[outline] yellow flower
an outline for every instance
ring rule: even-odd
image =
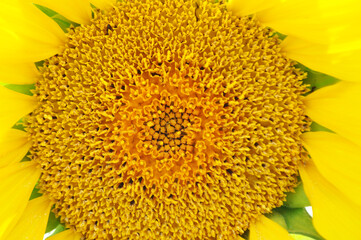
[[[98,0],[24,0],[1,2],[0,82],[29,86],[31,90],[26,94],[10,90],[10,85],[0,87],[0,191],[0,239],[43,239],[51,209],[69,229],[54,235],[48,239],[242,239],[247,229],[251,240],[292,239],[288,232],[277,223],[264,216],[283,204],[288,193],[298,186],[298,173],[314,211],[313,225],[325,239],[357,239],[361,234],[361,185],[358,168],[361,155],[361,114],[354,107],[361,104],[358,66],[361,49],[359,26],[360,3],[353,1],[300,0],[278,1],[254,1],[232,0],[228,2],[200,0],[142,0],[126,1]],[[307,75],[296,62],[339,79],[332,85],[308,93]],[[309,131],[312,120],[330,130],[324,131]],[[29,200],[35,185],[43,195]],[[57,16],[52,19],[45,14],[50,8]],[[278,32],[288,36],[281,41]]]

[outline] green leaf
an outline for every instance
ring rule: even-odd
[[[56,218],[55,214],[51,211],[49,215],[48,223],[46,229],[46,233],[47,237],[49,237],[65,230],[66,229],[64,225],[60,222],[60,217]]]
[[[32,96],[33,95],[32,90],[36,89],[34,84],[26,84],[22,85],[14,84],[6,84],[5,87],[11,90],[28,95]]]
[[[278,32],[274,32],[273,36],[277,35],[278,38],[282,40],[283,40],[288,36],[286,35]]]
[[[12,128],[23,131],[26,131],[24,123],[24,118],[20,119],[17,123],[14,124]]]
[[[41,192],[40,194],[39,192],[39,188],[37,188],[38,183],[37,183],[34,188],[32,192],[29,200],[31,200],[38,197],[42,196]]]
[[[287,194],[286,202],[285,202],[283,206],[290,208],[302,208],[311,205],[304,191],[303,187],[303,183],[302,182],[295,188],[295,192],[291,192]]]
[[[312,122],[311,127],[310,125],[311,131],[315,132],[318,131],[324,131],[334,133],[333,131],[315,122]]]
[[[64,32],[68,32],[69,27],[72,26],[76,27],[80,25],[80,24],[73,22],[69,20],[62,15],[50,9],[40,5],[35,4],[37,8],[38,8],[48,16],[54,20],[62,29]]]
[[[52,236],[57,234],[58,233],[59,233],[66,230],[66,228],[62,225],[60,224],[56,226],[56,228],[49,232],[47,232],[45,236],[46,236],[46,240],[47,239]]]
[[[275,211],[271,213],[266,215],[266,217],[277,223],[283,227],[283,228],[287,229],[287,225],[285,220],[284,218],[279,212]]]
[[[297,234],[290,234],[294,240],[314,240],[314,238],[311,238],[303,235]]]
[[[249,237],[250,233],[248,228],[241,236],[244,240],[249,240],[249,239],[250,235]]]
[[[60,220],[60,218],[56,218],[55,214],[51,211],[49,215],[48,223],[46,228],[46,232],[50,232],[54,230],[60,223],[61,225]]]
[[[20,162],[26,162],[31,161],[31,158],[29,157],[30,155],[29,151]]]
[[[70,22],[63,19],[62,19],[58,16],[59,17],[54,17],[53,20],[61,27],[64,32],[68,32],[68,30],[73,24]]]
[[[317,240],[321,240],[323,239],[317,232],[314,227],[312,223],[312,219],[304,208],[288,208],[282,207],[274,210],[276,212],[277,212],[282,215],[286,223],[288,232],[294,234],[299,234],[307,236],[313,238]]]
[[[36,4],[34,4],[36,7],[44,13],[51,18],[56,15],[57,15],[57,12],[54,11],[46,7]]]
[[[313,70],[299,63],[295,66],[298,68],[307,73],[307,77],[304,81],[303,79],[304,84],[306,84],[310,85],[310,90],[311,90],[308,94],[318,89],[322,88],[326,86],[332,85],[340,81],[339,79],[333,77],[323,73],[316,71]]]
[[[44,66],[44,62],[45,62],[43,59],[42,61],[36,62],[35,61],[35,66],[36,66],[38,70],[39,68]]]

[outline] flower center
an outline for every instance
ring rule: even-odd
[[[165,0],[135,0],[119,2],[108,12],[96,11],[91,24],[70,30],[67,43],[63,52],[45,61],[35,94],[41,103],[28,119],[27,128],[33,142],[32,159],[41,165],[42,173],[38,186],[55,204],[54,212],[68,225],[73,227],[88,239],[154,239],[160,237],[186,239],[237,239],[259,215],[270,212],[274,208],[282,205],[286,193],[297,184],[298,166],[306,156],[299,136],[308,128],[309,122],[305,115],[302,99],[307,87],[301,84],[305,75],[280,53],[279,40],[253,18],[232,16],[226,9],[224,4],[205,1]]]

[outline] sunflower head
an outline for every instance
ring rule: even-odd
[[[310,125],[304,113],[303,95],[307,88],[301,84],[306,75],[280,53],[279,40],[268,28],[264,28],[252,17],[237,17],[226,11],[223,3],[179,1],[126,1],[117,3],[112,9],[104,13],[97,11],[91,24],[70,30],[64,51],[46,61],[41,69],[42,79],[37,83],[36,94],[41,103],[26,121],[33,142],[32,159],[41,165],[43,174],[40,179],[40,189],[55,202],[55,212],[67,223],[89,238],[105,239],[124,235],[149,239],[159,236],[173,236],[197,238],[222,235],[231,239],[241,235],[257,217],[282,204],[286,192],[291,191],[297,182],[297,165],[304,160],[304,151],[300,142],[300,135]]]
[[[68,228],[48,240],[113,239],[210,239],[290,240],[289,233],[300,233],[321,239],[304,208],[311,203],[315,209],[314,225],[329,240],[345,239],[338,231],[340,224],[348,231],[342,232],[348,240],[361,235],[360,219],[353,217],[360,215],[360,181],[356,163],[361,155],[359,123],[361,119],[350,106],[350,102],[361,104],[357,97],[361,91],[359,84],[342,82],[330,76],[311,70],[303,65],[349,80],[355,75],[353,49],[358,43],[346,44],[350,40],[338,38],[343,33],[354,41],[358,35],[347,31],[356,27],[353,23],[346,26],[341,18],[346,12],[350,21],[360,12],[346,7],[338,9],[335,1],[317,1],[317,7],[309,7],[311,0],[263,1],[232,0],[228,2],[204,0],[64,0],[60,1],[37,0],[35,5],[30,0],[0,3],[0,77],[7,77],[14,83],[36,83],[32,85],[8,85],[0,88],[0,153],[0,202],[3,207],[0,214],[0,239],[43,239],[45,226],[49,235]],[[349,225],[334,221],[343,218]],[[31,16],[32,21],[24,21],[25,16]],[[9,130],[21,116],[22,120]],[[2,21],[3,15],[12,21]],[[310,203],[303,191],[303,184]],[[295,195],[288,194],[296,189]]]

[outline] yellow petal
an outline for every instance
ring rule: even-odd
[[[251,224],[250,229],[250,240],[292,240],[292,239],[288,232],[282,227],[278,224],[273,221],[262,215],[256,222]]]
[[[7,235],[15,226],[17,222],[23,213],[28,203],[29,198],[34,187],[40,175],[40,169],[37,168],[35,163],[31,162],[24,162],[10,165],[6,167],[0,168],[0,206],[1,204],[0,213],[0,240],[8,239]]]
[[[289,36],[282,42],[281,46],[284,53],[290,58],[297,61],[310,68],[333,76],[342,80],[357,82],[361,82],[361,77],[358,70],[359,68],[359,57],[361,54],[361,43],[349,44],[351,43],[343,44],[334,44],[328,45],[317,44],[294,37]]]
[[[46,7],[60,14],[66,18],[77,23],[83,24],[87,24],[90,22],[91,18],[91,6],[88,0],[64,0],[60,1],[48,0],[33,0],[33,3]]]
[[[48,17],[29,1],[13,0],[15,1],[2,1],[0,5],[0,56],[1,63],[14,62],[33,62],[42,60],[54,55],[62,49],[65,41],[65,35],[60,28],[52,19]]]
[[[29,140],[26,132],[14,129],[10,129],[3,135],[5,136],[0,136],[0,168],[16,162],[20,162],[26,154],[30,148],[31,144]]]
[[[316,122],[328,128],[346,138],[361,146],[361,112],[358,107],[361,106],[361,84],[345,82],[339,82],[337,84],[320,89],[309,95],[305,98],[306,110],[306,114],[312,118]]]
[[[308,162],[306,166],[300,166],[300,172],[303,182],[305,191],[310,201],[313,208],[313,222],[316,229],[325,239],[329,240],[352,239],[357,239],[361,234],[361,211],[360,206],[351,201],[341,192],[321,175],[318,170],[312,162]],[[343,158],[338,161],[342,164]]]
[[[35,97],[33,97],[12,91],[0,85],[0,110],[1,108],[0,115],[0,137],[2,137],[5,132],[9,129],[19,120],[24,116],[32,111],[36,106],[36,102]]]
[[[28,63],[1,63],[0,66],[0,82],[2,82],[12,84],[30,84],[35,83],[37,78],[40,76],[38,71],[34,63],[30,62],[26,62]]]
[[[257,13],[257,18],[266,25],[281,33],[318,43],[328,43],[351,42],[361,38],[361,32],[356,30],[361,22],[361,19],[359,13],[361,10],[361,3],[357,0],[348,0],[340,1],[320,0],[316,1],[312,0],[289,0]]]
[[[106,9],[112,6],[116,1],[114,0],[89,0],[92,4],[98,8],[102,9]]]
[[[361,148],[353,143],[335,134],[327,132],[311,132],[303,134],[304,144],[314,163],[317,168],[322,175],[341,192],[350,199],[361,206],[361,181],[360,177],[361,161]]]
[[[39,197],[34,199],[29,202],[25,210],[20,219],[17,223],[15,229],[14,227],[7,237],[7,240],[25,240],[29,239],[34,240],[43,240],[48,220],[50,211],[52,204],[48,198],[43,196],[44,197]]]
[[[76,232],[72,229],[71,229],[64,231],[57,234],[47,239],[48,240],[80,240],[81,238],[81,234]]]
[[[273,6],[280,3],[282,1],[280,0],[255,0],[251,1],[243,0],[229,0],[227,6],[228,10],[232,11],[235,15],[240,16],[245,16],[264,10]]]
[[[49,45],[46,41],[48,40],[45,37],[43,42],[37,39],[34,39],[19,32],[15,32],[9,29],[9,27],[4,27],[0,25],[0,64],[13,63],[19,62],[28,64],[36,62],[50,57],[61,51],[58,47],[61,46],[54,42],[56,44],[52,44],[50,39]],[[10,73],[6,73],[6,75],[11,75],[11,71]]]

